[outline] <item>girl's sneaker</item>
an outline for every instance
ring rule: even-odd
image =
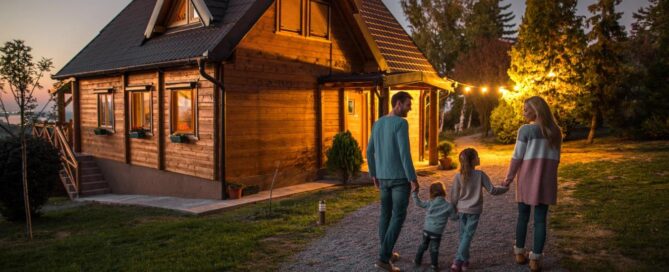
[[[451,272],[459,272],[463,271],[462,268],[463,262],[458,260],[455,260],[451,266],[450,269]]]

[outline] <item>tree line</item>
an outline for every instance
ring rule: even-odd
[[[501,142],[513,142],[518,128],[522,123],[522,104],[525,98],[535,95],[543,96],[551,105],[555,115],[567,134],[580,127],[589,128],[588,140],[592,142],[596,135],[596,129],[604,125],[622,136],[646,139],[669,138],[669,44],[669,0],[650,0],[649,5],[633,13],[635,20],[629,32],[620,23],[621,13],[616,8],[623,0],[599,0],[588,7],[589,17],[576,15],[577,0],[561,0],[549,1],[527,0],[522,22],[517,29],[511,22],[514,18],[505,0],[402,0],[401,4],[408,21],[411,34],[418,46],[442,76],[479,87],[489,87],[486,93],[476,90],[457,98],[452,115],[470,112],[478,112],[474,117],[480,124],[486,136],[490,128]],[[465,85],[456,86],[458,93],[465,94]],[[472,109],[457,109],[463,105]]]

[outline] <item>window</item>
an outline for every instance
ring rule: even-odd
[[[199,15],[195,9],[191,1],[187,0],[173,0],[176,2],[172,7],[168,14],[167,28],[168,27],[170,28],[185,25],[199,23],[200,21]]]
[[[152,131],[152,99],[150,91],[134,91],[130,93],[130,105],[131,125],[130,123],[131,130],[141,130]]]
[[[171,91],[170,113],[171,121],[171,132],[174,134],[195,134],[196,117],[195,100],[196,98],[194,89],[175,89]]]
[[[102,128],[106,128],[113,129],[114,122],[113,101],[113,95],[110,93],[99,93],[98,96],[97,107],[98,105],[98,127]]]
[[[317,0],[310,0],[310,4],[309,11],[310,9],[309,24],[309,35],[312,36],[329,39],[330,5],[327,1]]]
[[[330,28],[331,4],[330,0],[279,0],[277,3],[277,30],[280,32],[289,32],[305,36],[329,39]],[[303,31],[304,28],[308,31]]]
[[[348,100],[347,107],[348,114],[355,114],[355,104],[354,100]]]
[[[279,29],[282,31],[286,31],[298,33],[302,34],[302,0],[280,0],[279,3]]]

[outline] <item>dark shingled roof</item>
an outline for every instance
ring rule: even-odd
[[[53,77],[59,79],[73,76],[90,75],[124,69],[129,69],[185,60],[193,60],[206,52],[210,52],[209,59],[220,60],[228,56],[230,52],[243,36],[260,17],[273,1],[267,0],[204,0],[213,18],[211,26],[158,35],[144,42],[144,33],[157,0],[134,0],[123,10],[84,48]],[[222,43],[225,38],[227,42]]]
[[[436,71],[403,28],[381,0],[362,0],[361,15],[371,35],[374,39],[383,57],[387,63],[391,72],[403,72],[420,71],[433,73],[437,73]]]

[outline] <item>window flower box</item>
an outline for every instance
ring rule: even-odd
[[[173,134],[171,135],[170,136],[170,141],[173,143],[186,143],[188,142],[188,138],[187,135],[181,134]]]
[[[136,139],[142,138],[146,138],[146,131],[142,129],[143,130],[131,130],[129,133],[129,138],[138,138]]]
[[[104,128],[101,128],[99,127],[94,129],[94,134],[97,135],[108,135],[113,134],[108,129]]]

